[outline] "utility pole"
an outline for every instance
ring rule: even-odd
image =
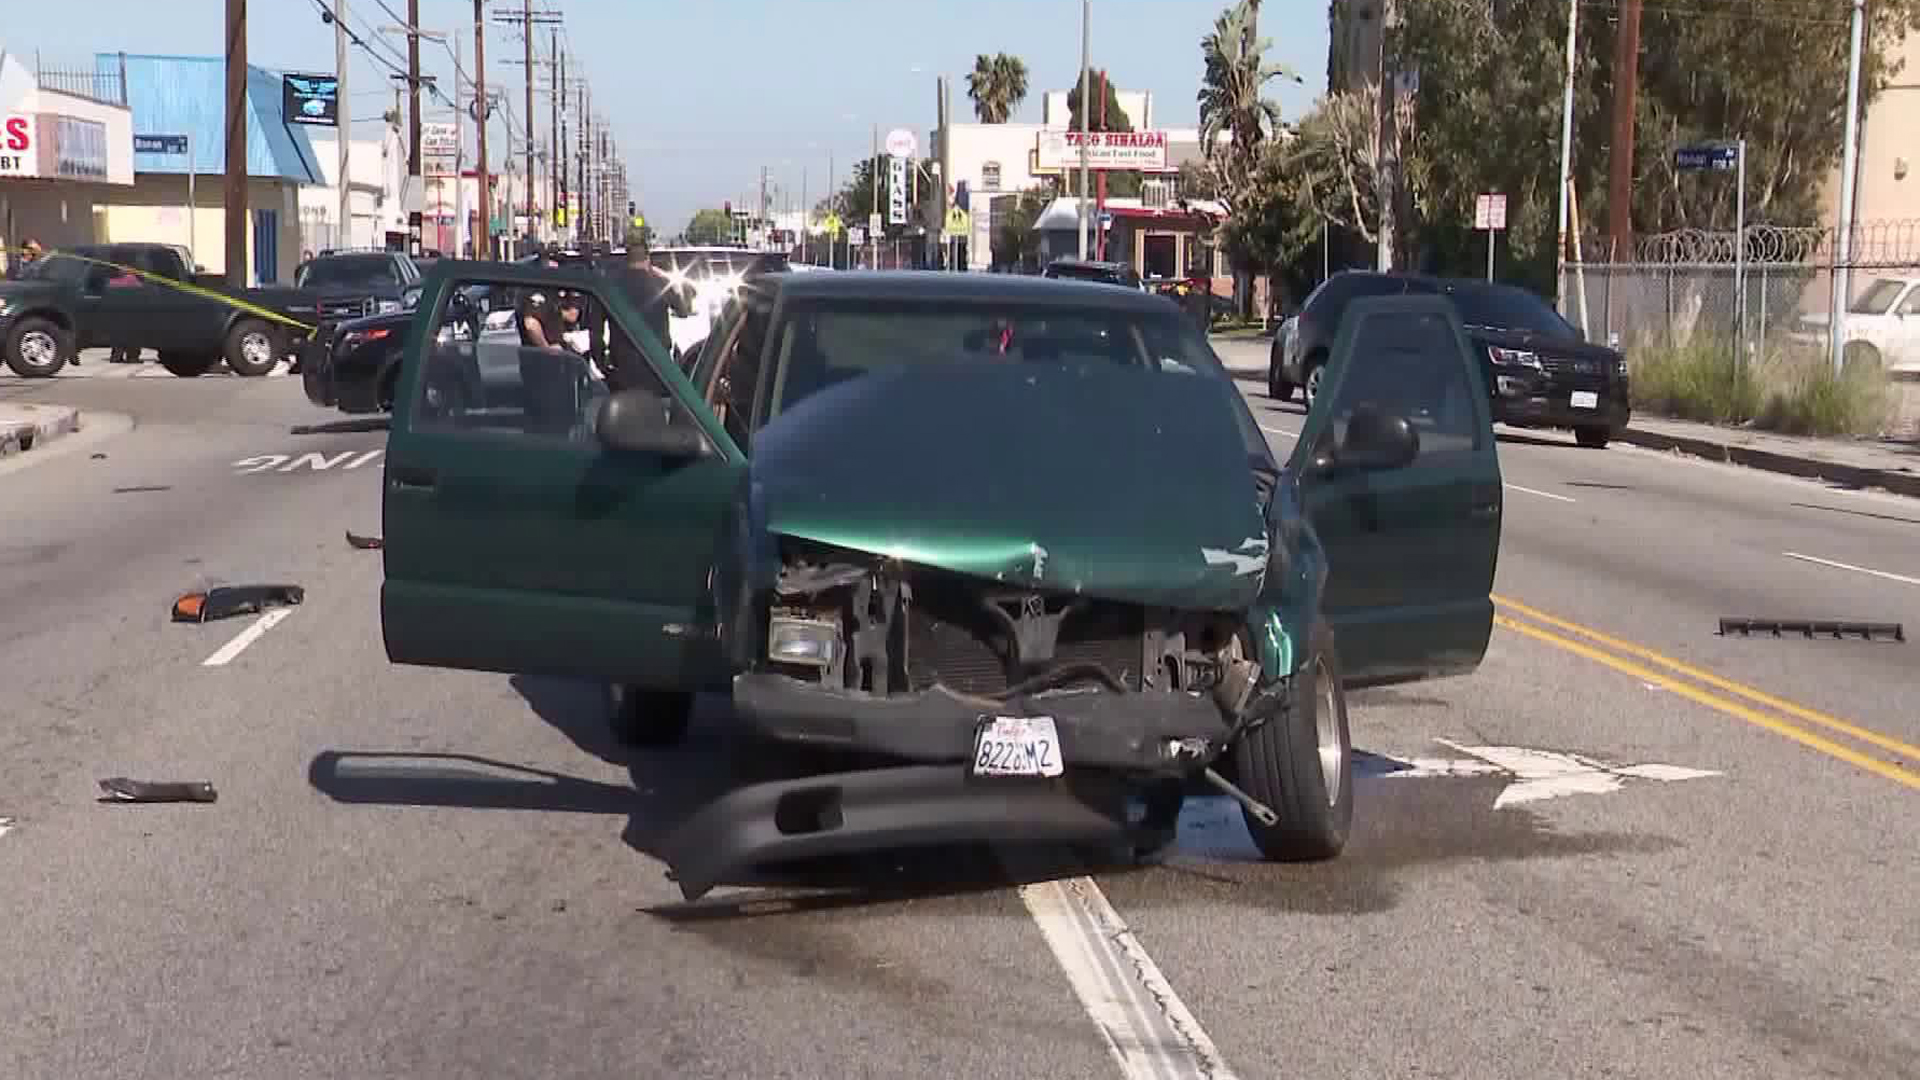
[[[226,0],[226,8],[224,200],[225,273],[228,285],[243,288],[247,282],[247,78],[247,0]]]
[[[1836,375],[1842,372],[1844,361],[1845,329],[1847,311],[1851,298],[1850,278],[1858,165],[1858,127],[1864,12],[1864,0],[1852,0],[1850,62],[1842,169],[1842,189],[1838,220],[1837,258],[1833,277],[1829,324],[1829,351],[1831,364]]]
[[[1572,135],[1574,112],[1574,89],[1577,66],[1578,0],[1568,0],[1561,142],[1561,157],[1559,170],[1555,294],[1561,296],[1565,289],[1565,266],[1569,229],[1569,202],[1571,189]]]
[[[1090,0],[1083,0],[1082,62],[1081,67],[1079,125],[1081,138],[1079,195],[1077,199],[1078,256],[1082,261],[1087,258],[1089,244],[1087,199],[1089,192],[1088,141],[1090,106]]]
[[[873,227],[879,220],[881,175],[878,128],[876,123],[872,129],[872,156],[870,160],[871,178],[872,209],[870,214],[868,232],[870,269],[877,270],[879,243],[878,230]]]
[[[558,27],[550,29],[549,88],[550,107],[549,154],[549,219],[552,223],[557,238],[561,220],[555,210],[564,205],[563,193],[564,161],[562,153],[561,119],[563,92],[562,88],[563,70],[558,40]]]
[[[1630,261],[1632,248],[1632,224],[1631,215],[1634,181],[1637,62],[1639,49],[1642,0],[1621,0],[1614,63],[1612,143],[1609,154],[1608,208],[1611,262]]]
[[[526,176],[525,211],[527,222],[527,239],[532,240],[537,234],[535,186],[534,182],[536,149],[535,130],[535,84],[534,29],[536,25],[556,26],[563,21],[558,12],[533,8],[532,0],[523,0],[521,13],[496,14],[495,22],[517,27],[524,35],[524,56],[518,63],[525,65],[525,150]]]
[[[1396,234],[1399,228],[1398,207],[1400,153],[1397,108],[1400,99],[1399,74],[1393,67],[1398,13],[1396,0],[1382,0],[1378,63],[1378,122],[1380,151],[1378,156],[1376,185],[1379,207],[1376,260],[1378,270],[1384,272],[1394,269]]]
[[[422,182],[421,141],[422,141],[419,0],[408,0],[408,85],[410,102],[408,174],[417,191]]]
[[[338,112],[336,123],[338,158],[338,219],[340,231],[335,238],[335,247],[351,248],[351,183],[350,168],[351,122],[350,97],[348,91],[348,39],[346,26],[347,0],[335,0],[334,16],[336,45],[336,67]]]
[[[490,109],[486,93],[484,40],[485,24],[484,0],[474,0],[474,35],[475,39],[474,108],[477,125],[477,163],[478,227],[475,231],[475,258],[484,260],[492,258],[491,205],[486,138]]]
[[[587,220],[589,208],[589,191],[587,183],[588,156],[587,152],[589,143],[587,87],[582,79],[579,87],[580,91],[577,106],[578,142],[574,150],[577,162],[577,191],[580,204],[576,235],[580,239],[587,239],[589,235]]]

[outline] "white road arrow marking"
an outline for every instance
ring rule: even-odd
[[[1493,765],[1516,778],[1495,798],[1495,808],[1577,794],[1600,794],[1619,790],[1628,778],[1673,782],[1722,775],[1715,771],[1660,764],[1613,766],[1572,754],[1516,747],[1467,746],[1436,738],[1439,744]]]

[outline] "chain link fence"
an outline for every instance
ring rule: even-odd
[[[1684,230],[1638,238],[1631,260],[1569,262],[1562,273],[1559,312],[1594,341],[1611,343],[1635,359],[1662,355],[1717,353],[1759,369],[1811,369],[1829,355],[1832,291],[1840,270],[1848,270],[1844,355],[1848,364],[1864,361],[1888,374],[1891,404],[1887,432],[1905,437],[1920,435],[1920,219],[1856,224],[1847,259],[1839,259],[1836,228],[1750,225],[1739,248],[1733,231]],[[1582,253],[1606,252],[1607,239],[1584,239]]]

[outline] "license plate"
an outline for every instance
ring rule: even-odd
[[[1064,772],[1055,720],[1050,717],[997,717],[983,717],[976,731],[972,775],[984,777],[1058,777]]]
[[[1577,409],[1598,409],[1598,392],[1586,391],[1577,391],[1570,394],[1570,407]]]

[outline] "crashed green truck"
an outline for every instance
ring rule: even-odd
[[[1454,313],[1432,297],[1363,302],[1345,319],[1322,396],[1280,455],[1193,322],[1166,300],[1115,287],[1002,276],[893,273],[776,274],[741,290],[685,372],[606,283],[562,271],[468,263],[435,268],[418,319],[446,319],[453,290],[471,285],[564,287],[587,293],[603,342],[636,341],[646,364],[610,396],[589,372],[590,356],[412,333],[386,455],[382,624],[394,663],[587,678],[614,688],[610,721],[631,744],[678,743],[701,695],[720,695],[727,740],[831,751],[814,771],[739,787],[690,813],[661,852],[689,899],[787,860],[947,842],[1112,842],[1148,850],[1171,841],[1184,795],[1212,787],[1238,800],[1258,848],[1271,860],[1330,859],[1346,845],[1354,810],[1347,688],[1469,673],[1489,640],[1503,492],[1485,393]]]

